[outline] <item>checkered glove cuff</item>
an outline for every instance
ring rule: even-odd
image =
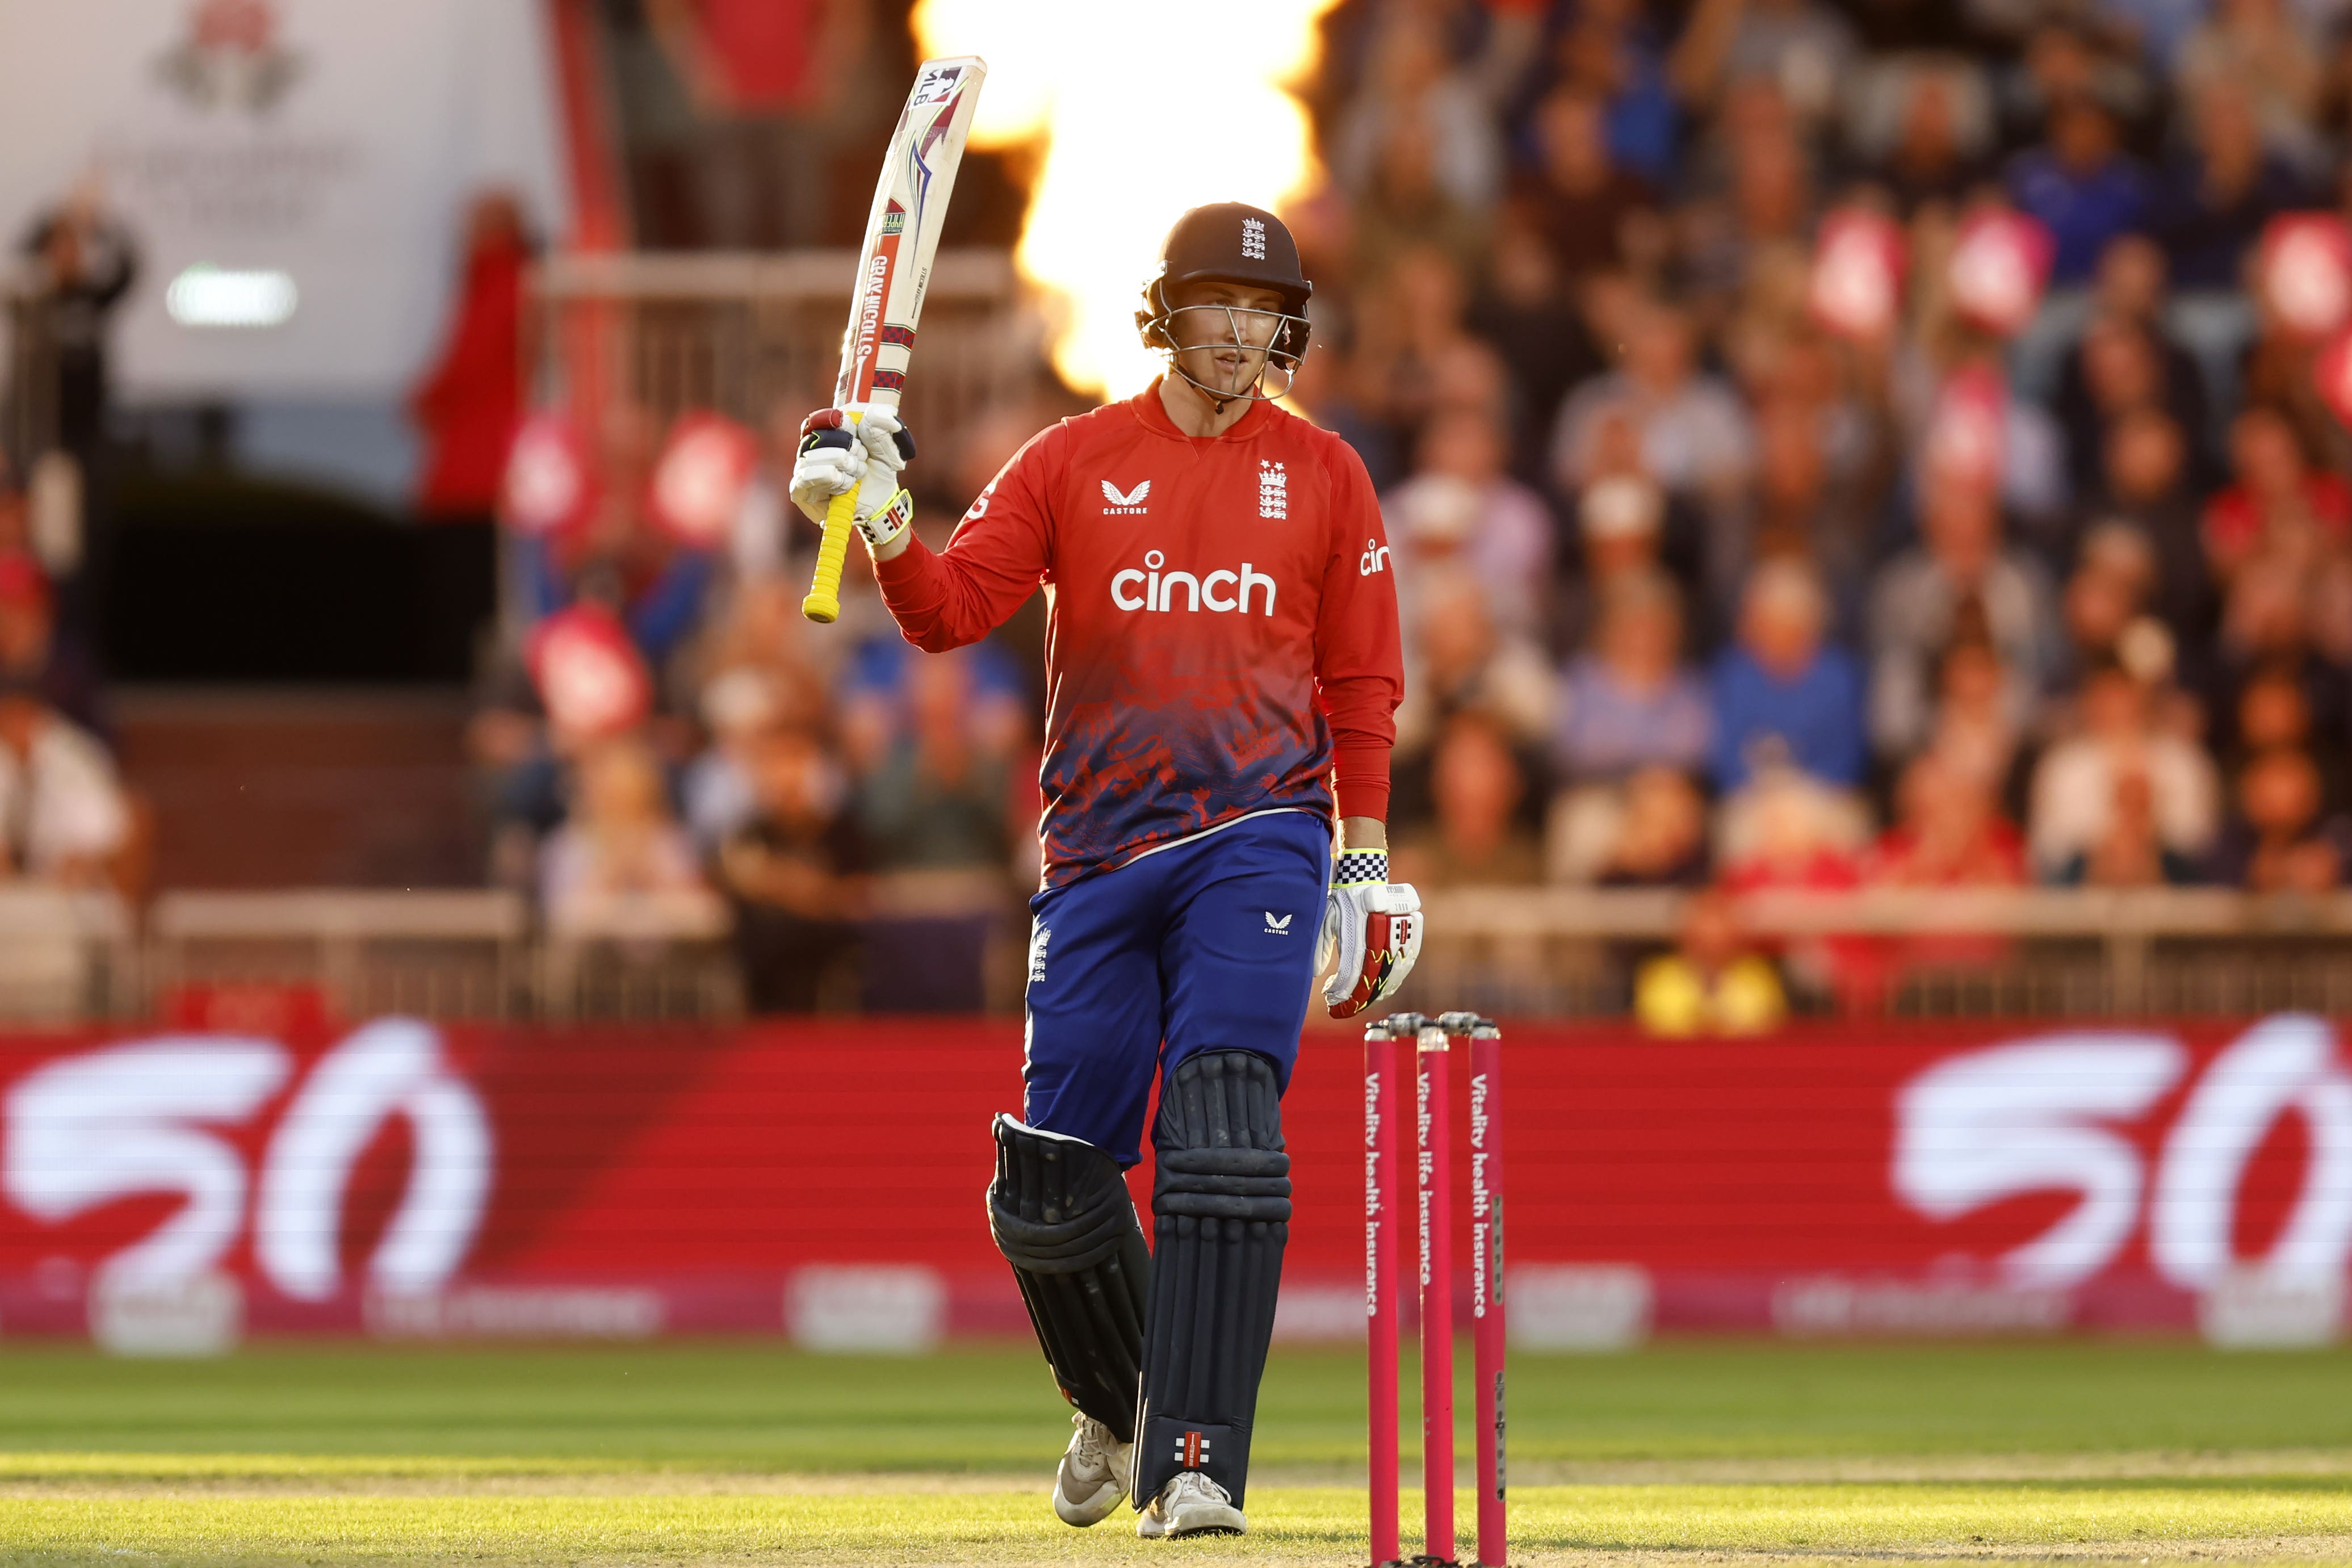
[[[1338,860],[1333,878],[1333,886],[1386,884],[1389,880],[1388,855],[1383,850],[1349,850],[1342,853]]]

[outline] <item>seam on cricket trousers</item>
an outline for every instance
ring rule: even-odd
[[[1163,851],[1192,844],[1244,822],[1278,814],[1295,814],[1322,816],[1328,815],[1320,809],[1303,806],[1278,806],[1260,809],[1234,817],[1182,837],[1150,847],[1116,867],[1108,868],[1103,875],[1133,866],[1142,859]]]

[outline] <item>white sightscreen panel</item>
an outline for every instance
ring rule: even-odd
[[[543,234],[565,227],[552,63],[540,0],[400,0],[395,5],[321,0],[0,0],[0,237],[13,252],[30,220],[93,168],[143,249],[142,283],[118,320],[118,382],[126,395],[398,395],[438,342],[447,306],[461,208],[471,193],[490,183],[516,187]],[[166,285],[185,268],[200,265],[282,271],[293,278],[299,303],[284,325],[255,329],[190,329],[165,311]]]

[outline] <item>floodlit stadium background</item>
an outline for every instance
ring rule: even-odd
[[[2352,246],[2336,160],[2352,100],[2342,9],[2320,2],[2055,12],[1809,0],[1205,0],[1183,12],[975,0],[434,0],[373,12],[316,0],[110,0],[0,14],[0,238],[7,239],[0,589],[0,1331],[195,1351],[302,1331],[421,1338],[758,1331],[820,1349],[901,1350],[1019,1332],[1013,1297],[967,1211],[986,1114],[1014,1104],[1041,713],[1042,596],[978,648],[929,659],[899,642],[856,561],[838,626],[796,616],[815,539],[778,492],[800,416],[826,397],[873,168],[918,59],[975,51],[991,62],[908,390],[920,523],[933,542],[1031,435],[1151,378],[1131,317],[1165,226],[1190,204],[1246,198],[1284,214],[1315,277],[1315,342],[1294,401],[1358,451],[1380,491],[1409,652],[1392,831],[1432,931],[1409,1001],[1498,1014],[1513,1032],[1522,1343],[1589,1349],[1690,1331],[1818,1335],[2156,1331],[2242,1344],[2333,1342],[2352,1226],[2352,1089],[2333,1029],[2352,982]],[[1295,1106],[1306,1177],[1282,1331],[1290,1343],[1354,1336],[1352,1032],[1313,1025]],[[889,1226],[812,1199],[823,1129],[923,1127]]]

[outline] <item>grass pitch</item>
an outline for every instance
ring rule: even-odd
[[[0,1346],[0,1563],[1011,1563],[1180,1557],[1349,1563],[1364,1551],[1362,1361],[1353,1353],[1277,1352],[1265,1391],[1246,1540],[1139,1543],[1125,1515],[1084,1533],[1054,1521],[1045,1498],[1066,1426],[1033,1351],[965,1351],[918,1361],[809,1357],[749,1345],[597,1350],[266,1349],[209,1363],[110,1361],[83,1352]],[[1841,1559],[2352,1560],[2352,1353],[2224,1356],[2185,1345],[2050,1344],[1916,1348],[1704,1343],[1602,1359],[1515,1357],[1510,1405],[1514,1563]],[[1407,1496],[1407,1551],[1417,1538],[1418,1496]],[[1457,1501],[1466,1553],[1473,1510],[1465,1490]]]

